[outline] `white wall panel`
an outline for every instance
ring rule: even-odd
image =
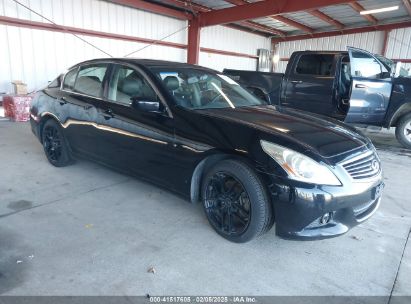
[[[388,58],[397,59],[411,59],[411,28],[406,28],[402,29],[392,30],[389,35],[387,48],[386,55]],[[407,63],[402,65],[407,69],[411,69],[411,63]]]
[[[222,26],[213,26],[211,27],[203,28],[201,31],[201,35],[200,46],[203,47],[252,55],[257,55],[257,48],[271,49],[271,44],[270,39],[262,36]],[[242,69],[251,70],[256,70],[257,60],[250,58],[213,54],[201,52],[199,62],[200,65],[206,66],[220,71],[226,68]]]
[[[70,66],[84,60],[95,58],[107,57],[108,56],[70,34],[37,30],[10,26],[0,25],[0,92],[11,92],[11,80],[21,80],[27,83],[29,91],[40,88]],[[186,26],[187,22],[98,0],[21,0],[22,3],[37,11],[58,24],[106,32],[140,37],[152,39],[160,39]],[[103,38],[84,36],[80,36],[115,57],[121,57],[146,45],[146,44]],[[184,62],[186,58],[186,50],[154,45],[132,55],[139,58],[147,58],[168,60]],[[0,0],[0,15],[41,22],[49,22],[10,0]],[[187,30],[183,29],[182,31],[166,39],[168,41],[185,44],[187,39]]]
[[[200,65],[205,66],[218,71],[222,71],[225,68],[235,69],[250,70],[256,70],[257,60],[250,58],[245,58],[234,56],[230,56],[210,53],[200,52],[200,56],[199,61]]]
[[[0,92],[11,92],[10,80],[21,80],[27,83],[29,91],[41,88],[70,66],[78,62],[94,58],[108,57],[106,55],[69,34],[0,25]],[[167,41],[186,44],[187,40],[187,22],[99,0],[19,0],[24,4],[58,24],[117,34],[121,34],[152,39],[160,39],[178,30],[183,30],[165,39]],[[256,55],[258,48],[270,49],[270,42],[267,38],[242,31],[219,26],[202,29],[201,36],[201,46],[205,47],[234,52]],[[200,52],[200,64],[215,69],[232,68],[252,70],[256,70],[256,60],[249,58],[212,54]],[[120,57],[145,46],[145,44],[96,37],[80,36],[113,56]],[[182,62],[186,62],[186,50],[154,45],[136,53],[134,57],[169,60]],[[0,15],[41,22],[49,22],[17,4],[11,0],[0,0]]]
[[[3,42],[0,51],[0,92],[11,92],[10,80],[21,80],[28,84],[28,90],[30,91],[38,89],[44,86],[69,67],[79,62],[90,59],[106,57],[102,53],[69,34],[14,27],[10,26],[0,25],[0,38]],[[94,37],[80,36],[83,38],[110,53],[115,57],[120,57],[129,52],[142,48],[146,44]],[[153,45],[136,54],[135,57],[141,58],[162,59],[182,62],[186,60],[186,50],[169,47]]]

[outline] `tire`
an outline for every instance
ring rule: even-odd
[[[62,167],[72,164],[73,160],[69,146],[60,126],[55,120],[49,118],[45,123],[42,129],[42,142],[45,154],[49,162],[54,166],[58,167]]]
[[[406,148],[411,149],[411,113],[409,113],[400,118],[397,124],[397,126],[395,132],[397,140]]]
[[[234,160],[223,160],[210,169],[206,174],[203,180],[202,187],[202,204],[208,220],[213,229],[220,235],[230,241],[238,243],[242,243],[247,242],[265,233],[272,227],[273,221],[272,207],[265,188],[259,177],[256,174],[249,166],[241,162]]]

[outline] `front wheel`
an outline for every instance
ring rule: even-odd
[[[410,113],[400,118],[395,131],[397,140],[405,147],[409,149],[411,149],[411,113]]]
[[[241,162],[233,160],[224,160],[215,165],[206,175],[203,181],[202,192],[202,200],[204,209],[209,222],[216,232],[230,241],[239,243],[243,243],[261,235],[270,229],[272,225],[272,207],[269,200],[264,186],[260,179],[249,166]]]
[[[60,126],[55,120],[49,119],[44,125],[42,131],[42,140],[44,151],[49,162],[53,165],[57,167],[61,167],[66,166],[72,163],[72,158],[69,147]]]

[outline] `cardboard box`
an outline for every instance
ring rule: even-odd
[[[11,82],[13,84],[14,94],[19,95],[26,95],[27,93],[27,85],[22,82],[23,81],[17,80],[15,80]]]
[[[7,95],[3,97],[3,102],[5,117],[10,117],[13,121],[17,121],[22,122],[30,120],[30,108],[32,97],[31,95],[25,96],[15,96]]]

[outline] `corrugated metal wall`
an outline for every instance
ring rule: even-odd
[[[214,26],[201,29],[201,40],[200,45],[203,47],[252,55],[257,55],[257,49],[261,48],[266,49],[271,49],[271,44],[270,39],[257,35],[221,26]],[[257,60],[250,58],[243,58],[232,56],[220,55],[201,52],[200,57],[199,64],[205,66],[210,67],[217,70],[221,70],[225,68],[252,70],[256,70]]]
[[[10,80],[22,80],[28,84],[29,90],[34,90],[43,86],[68,67],[76,63],[87,59],[107,56],[69,34],[0,25],[0,92],[9,92],[11,89]],[[19,0],[23,3],[59,24],[105,32],[154,39],[160,39],[174,32],[187,26],[187,22],[98,0]],[[267,38],[220,26],[202,29],[201,46],[236,52],[242,52],[256,56],[258,48],[269,48],[270,44]],[[200,64],[206,66],[220,70],[226,67],[248,69],[255,70],[257,60],[232,56],[200,53]],[[120,57],[145,46],[146,44],[94,37],[80,36],[113,56]],[[170,60],[186,62],[186,50],[163,46],[153,45],[137,53],[134,57]],[[10,0],[0,0],[0,15],[42,22],[46,21]],[[187,44],[187,30],[186,29],[164,40],[183,44]]]
[[[278,54],[280,58],[289,58],[294,51],[311,50],[346,50],[347,45],[364,49],[374,53],[381,53],[383,47],[384,33],[382,32],[368,32],[364,33],[346,35],[331,37],[311,39],[279,43],[276,53]],[[280,61],[275,68],[275,72],[284,72],[288,61]]]
[[[387,48],[386,53],[386,57],[394,59],[411,59],[411,28],[407,28],[403,29],[399,29],[391,31],[389,35]],[[411,63],[403,64],[405,68],[411,69]]]

